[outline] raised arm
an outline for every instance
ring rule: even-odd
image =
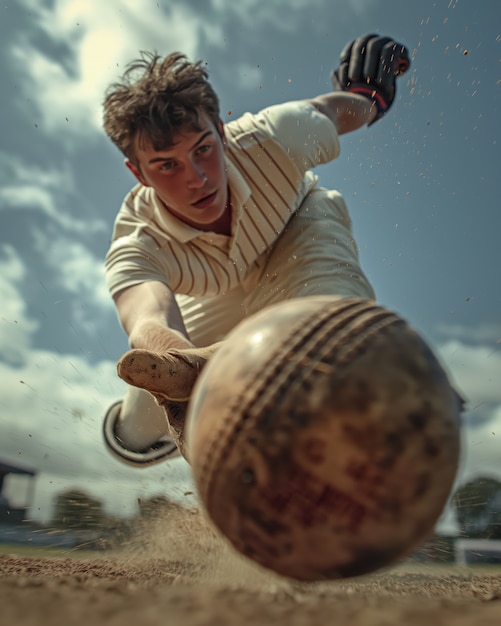
[[[333,121],[340,135],[357,129],[366,124],[370,125],[381,118],[392,106],[396,92],[396,79],[407,71],[410,65],[407,48],[389,37],[382,37],[376,34],[369,34],[358,38],[345,46],[340,56],[340,66],[331,73],[334,92],[319,96],[311,100],[315,107]]]

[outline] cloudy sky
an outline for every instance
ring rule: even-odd
[[[204,59],[219,95],[224,121],[280,101],[314,96],[329,90],[329,75],[345,42],[370,31],[391,35],[408,45],[414,61],[411,70],[399,83],[395,106],[382,122],[343,138],[341,158],[319,169],[321,184],[342,190],[350,207],[363,262],[382,303],[402,314],[430,341],[468,402],[460,480],[481,474],[501,476],[501,213],[499,205],[500,88],[499,57],[501,3],[458,0],[171,0],[18,0],[3,5],[0,26],[2,103],[0,155],[0,458],[38,470],[32,518],[48,520],[53,494],[74,485],[105,499],[109,510],[125,516],[134,512],[136,498],[172,490],[181,497],[190,486],[189,474],[181,461],[142,471],[129,470],[108,456],[101,442],[101,418],[109,404],[122,396],[123,388],[115,373],[115,362],[128,347],[103,282],[103,263],[115,215],[133,181],[120,155],[101,131],[101,103],[105,89],[142,50],[183,51],[193,60]],[[10,480],[7,489],[15,504],[28,493],[22,481]]]

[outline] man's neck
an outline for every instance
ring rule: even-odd
[[[227,204],[223,214],[217,221],[210,225],[207,229],[202,229],[209,231],[217,233],[222,235],[231,236],[232,218],[232,207],[230,199]]]

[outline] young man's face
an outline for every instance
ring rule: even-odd
[[[210,230],[221,231],[221,224],[228,215],[228,199],[227,178],[224,157],[224,144],[222,134],[222,127],[216,128],[211,120],[205,114],[200,117],[201,131],[188,130],[177,135],[173,145],[165,150],[155,151],[148,141],[141,149],[136,143],[135,149],[137,164],[126,161],[126,165],[143,185],[151,186],[169,211],[184,222],[202,230]]]

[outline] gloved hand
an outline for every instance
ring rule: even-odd
[[[406,72],[411,64],[406,47],[389,37],[382,37],[376,34],[370,34],[358,38],[345,46],[340,56],[340,65],[331,75],[334,89],[359,94],[371,100],[377,108],[377,114],[371,124],[381,118],[389,109],[393,103],[396,92],[396,78]]]
[[[204,365],[221,344],[217,343],[205,348],[193,348],[182,350],[170,350],[161,354],[143,349],[133,349],[124,354],[117,364],[117,371],[119,376],[130,385],[144,389],[153,395],[159,405],[164,409],[167,419],[170,433],[183,456],[187,458],[184,442],[184,428],[189,399],[196,381]]]

